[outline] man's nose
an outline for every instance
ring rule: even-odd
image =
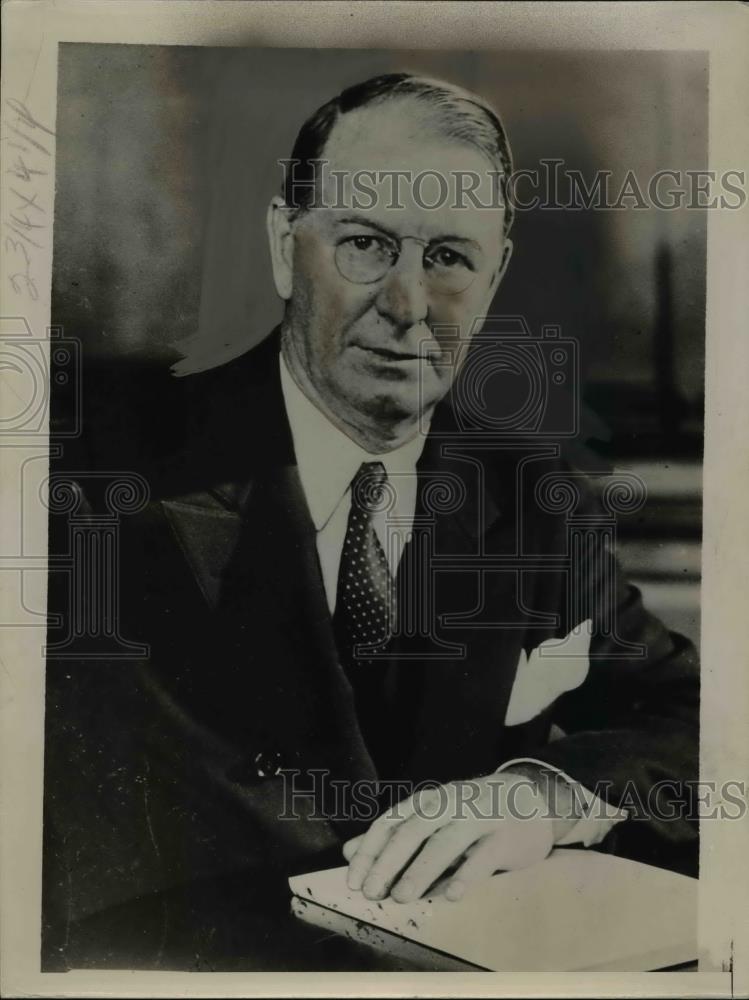
[[[407,329],[426,320],[428,312],[428,302],[424,279],[423,260],[423,252],[421,246],[402,248],[401,253],[383,280],[375,303],[379,313],[400,329]]]

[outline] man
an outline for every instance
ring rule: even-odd
[[[57,868],[65,871],[66,902],[78,916],[162,886],[271,859],[292,871],[328,864],[343,847],[351,886],[371,898],[413,899],[446,874],[449,899],[499,869],[533,864],[558,844],[597,845],[656,860],[694,848],[696,832],[687,817],[632,816],[664,779],[677,806],[696,771],[698,679],[695,651],[644,611],[637,591],[624,585],[595,529],[577,536],[582,548],[572,563],[568,516],[543,491],[566,481],[578,492],[576,517],[594,526],[601,511],[593,494],[546,442],[464,426],[460,401],[480,396],[481,365],[469,368],[476,385],[461,388],[478,319],[487,315],[510,258],[509,151],[499,118],[480,99],[444,84],[398,73],[351,87],[312,116],[298,136],[283,193],[269,207],[268,227],[275,285],[286,306],[280,330],[235,361],[176,383],[168,454],[146,428],[131,457],[150,486],[151,503],[121,523],[122,635],[147,645],[149,655],[123,663],[49,661],[45,824],[48,898],[53,899]],[[350,808],[363,787],[375,788],[373,811]]]

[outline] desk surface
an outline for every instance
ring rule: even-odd
[[[233,875],[198,881],[117,906],[79,922],[71,928],[66,949],[66,967],[84,969],[116,969],[209,971],[407,971],[476,969],[436,955],[435,961],[418,964],[302,922],[291,912],[291,897],[286,873],[266,867]]]
[[[291,900],[286,873],[266,866],[255,870],[195,882],[123,904],[83,920],[70,928],[64,953],[53,949],[59,960],[45,963],[46,972],[64,968],[196,971],[318,971],[476,971],[476,967],[427,950],[418,956],[396,954],[397,939],[387,952],[300,921],[291,911]]]

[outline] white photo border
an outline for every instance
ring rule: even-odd
[[[749,94],[749,7],[736,3],[518,3],[324,2],[213,0],[10,0],[3,7],[2,119],[5,124],[8,99],[22,101],[40,122],[54,130],[57,90],[57,44],[63,42],[228,46],[554,50],[704,50],[710,54],[709,168],[719,172],[749,165],[749,124],[742,112]],[[7,996],[368,996],[729,997],[749,994],[749,934],[744,920],[749,888],[747,820],[702,824],[699,900],[699,971],[689,973],[585,974],[417,973],[214,973],[86,971],[40,973],[40,946],[45,627],[17,627],[1,629],[2,789],[0,863],[0,993]],[[706,404],[702,608],[701,778],[715,781],[741,779],[749,774],[749,577],[744,546],[749,492],[749,397],[743,376],[749,371],[749,209],[708,213]],[[0,622],[19,605],[11,558],[34,560],[27,598],[32,607],[46,607],[46,512],[40,503],[20,532],[20,474],[29,459],[45,465],[48,443],[44,432],[30,440],[8,438],[0,448],[0,549],[12,571],[0,573]],[[0,275],[2,332],[26,329],[30,342],[47,340],[50,318],[52,209],[54,198],[54,138],[49,136],[49,169],[36,186],[50,222],[43,246],[32,255],[38,297],[34,302],[24,281],[9,282],[14,265],[10,244],[2,243]],[[7,195],[9,148],[3,143],[2,194]],[[15,405],[0,387],[0,417]]]

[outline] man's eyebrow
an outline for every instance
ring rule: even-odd
[[[365,216],[352,215],[341,217],[336,221],[340,224],[354,224],[373,229],[395,240],[399,239],[398,234],[384,226],[371,220]]]
[[[347,215],[336,220],[340,224],[353,224],[373,229],[397,241],[401,238],[398,233],[364,216],[354,215]],[[464,245],[468,245],[480,250],[480,244],[474,239],[456,234],[438,234],[425,242],[428,246],[440,242],[456,242]]]

